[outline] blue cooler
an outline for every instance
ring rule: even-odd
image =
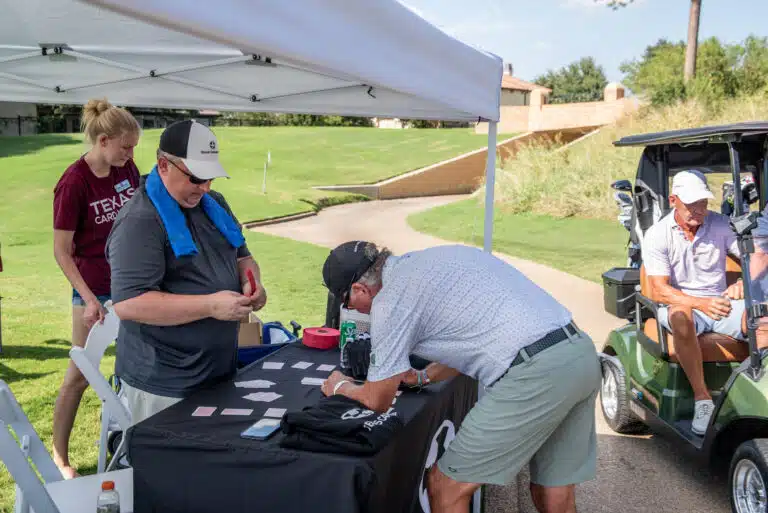
[[[238,350],[238,367],[241,368],[251,363],[267,356],[285,346],[298,340],[298,336],[301,326],[294,321],[291,322],[293,331],[288,330],[282,323],[278,321],[263,323],[262,336],[262,344],[257,346],[240,348]]]

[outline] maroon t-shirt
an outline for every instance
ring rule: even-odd
[[[109,176],[102,178],[96,177],[82,156],[66,170],[54,189],[54,229],[75,232],[73,239],[75,263],[84,280],[95,295],[110,295],[110,270],[105,254],[105,245],[115,218],[122,207],[133,195],[139,184],[139,170],[131,159],[122,167],[112,167]]]

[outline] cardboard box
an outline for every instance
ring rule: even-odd
[[[252,311],[247,319],[241,321],[239,328],[238,347],[251,347],[261,345],[262,341],[262,322]]]

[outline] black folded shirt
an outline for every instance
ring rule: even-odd
[[[361,403],[342,395],[334,395],[321,399],[316,405],[305,408],[299,412],[287,412],[281,422],[281,430],[285,435],[280,442],[281,447],[311,451],[359,455],[371,455],[377,453],[404,424],[393,407],[382,415],[368,409]]]

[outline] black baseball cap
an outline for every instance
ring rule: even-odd
[[[366,251],[366,247],[376,249],[373,243],[362,241],[351,241],[342,244],[331,251],[323,266],[323,277],[326,287],[337,297],[343,298],[344,304],[346,304],[351,286],[361,278],[375,262],[379,251]]]
[[[221,177],[230,178],[221,165],[218,158],[218,144],[214,133],[206,126],[194,120],[186,120],[173,123],[164,130],[160,138],[159,149],[182,160],[191,174],[202,180],[209,180]]]

